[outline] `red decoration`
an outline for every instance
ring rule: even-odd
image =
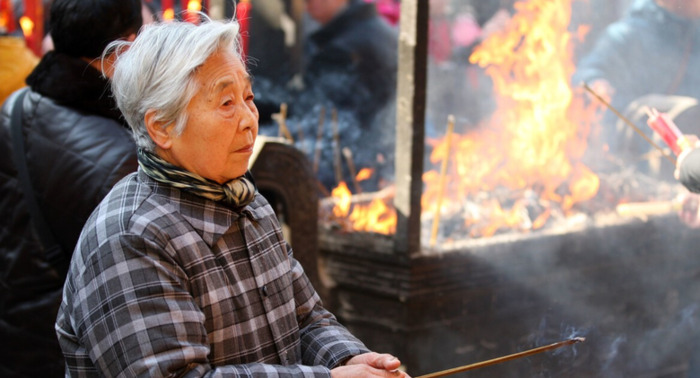
[[[162,0],[161,3],[161,9],[163,20],[168,21],[168,20],[172,20],[174,16],[174,7],[173,0]]]
[[[41,2],[43,0],[24,0],[24,7],[25,11],[24,16],[31,20],[32,24],[31,30],[24,30],[25,34],[25,38],[27,45],[37,56],[41,56],[41,45],[43,37],[43,6]]]
[[[200,20],[199,11],[201,11],[202,5],[200,0],[183,0],[183,11],[185,12],[184,16],[184,20],[191,23],[195,24],[199,24]]]
[[[236,17],[239,24],[240,25],[239,34],[241,38],[242,52],[244,62],[248,54],[249,28],[249,24],[250,14],[252,6],[250,0],[239,0],[236,6]]]
[[[0,16],[2,19],[0,22],[5,25],[5,29],[8,34],[14,32],[16,28],[15,19],[12,7],[11,0],[0,0]]]
[[[647,120],[647,124],[660,136],[676,155],[679,155],[688,145],[687,141],[680,130],[670,118],[665,113],[661,113],[652,108],[648,112],[649,119]]]

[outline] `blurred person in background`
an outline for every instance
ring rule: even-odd
[[[14,11],[0,16],[12,23],[7,25],[0,23],[0,106],[12,92],[25,86],[25,80],[37,64],[39,59],[27,46],[21,30],[17,21],[19,17],[19,13],[17,7],[13,7],[11,0],[0,0],[5,6],[0,8]]]
[[[391,25],[395,27],[398,27],[400,16],[400,0],[363,0],[369,3],[374,3],[378,13],[381,16]]]
[[[608,26],[595,43],[591,51],[580,59],[571,83],[576,86],[585,82],[597,93],[622,113],[627,115],[635,122],[640,121],[631,116],[634,111],[644,105],[655,107],[664,112],[683,98],[695,101],[700,100],[700,28],[698,24],[700,17],[700,0],[634,0],[622,18]],[[613,152],[628,153],[625,149],[631,149],[631,153],[641,155],[648,152],[648,145],[642,140],[637,144],[629,146],[624,136],[629,134],[630,129],[616,130],[614,126],[618,121],[613,112],[607,112],[603,122],[603,138]],[[698,132],[693,121],[698,115],[697,109],[680,114],[674,121],[688,133],[693,134]]]
[[[50,9],[50,29],[55,49],[46,53],[26,80],[29,88],[18,90],[9,97],[0,111],[0,218],[4,220],[0,226],[0,347],[0,377],[56,377],[64,375],[65,363],[58,344],[54,327],[68,264],[82,228],[90,213],[116,182],[137,167],[136,148],[126,124],[111,95],[108,78],[112,73],[111,59],[101,59],[101,53],[109,42],[119,39],[133,39],[142,24],[140,0],[55,0]],[[21,145],[15,144],[12,137],[11,116],[19,115]],[[26,166],[16,159],[15,151],[25,149]],[[26,189],[19,173],[24,168],[27,172],[30,188]],[[38,209],[32,212],[32,200],[36,201]],[[17,101],[20,111],[15,114]]]
[[[366,127],[373,122],[375,117],[395,96],[396,84],[398,44],[397,32],[383,19],[378,15],[374,4],[358,0],[305,0],[307,12],[321,26],[310,35],[306,46],[308,62],[305,66],[303,81],[304,95],[313,94],[316,90],[316,101],[327,97],[339,110],[349,110],[355,114],[361,127]]]
[[[598,89],[598,93],[612,100],[613,104],[622,109],[636,98],[652,93],[685,95],[700,99],[700,29],[697,24],[700,19],[700,0],[635,0],[622,18],[610,25],[597,41],[593,49],[580,60],[573,81],[585,82],[594,88]]]
[[[395,119],[396,78],[398,67],[398,39],[397,30],[378,14],[374,3],[363,0],[305,0],[307,15],[319,26],[306,38],[302,74],[285,83],[267,83],[256,80],[256,103],[261,110],[261,135],[278,135],[277,125],[269,122],[272,113],[279,111],[281,103],[287,103],[290,129],[295,136],[301,134],[307,140],[296,140],[303,148],[315,145],[321,107],[325,110],[326,119],[330,120],[332,111],[336,109],[341,147],[362,146],[362,151],[355,150],[355,165],[359,168],[368,167],[376,169],[375,179],[381,176],[381,172],[393,172],[393,155]],[[323,155],[320,160],[319,179],[328,190],[338,184],[333,154],[334,136],[329,122],[324,131],[321,150]],[[350,183],[349,173],[343,164],[343,179]],[[377,181],[367,184],[376,189]]]
[[[503,31],[509,23],[513,13],[513,0],[431,0],[428,39],[428,97],[426,125],[426,136],[437,137],[443,136],[448,113],[456,117],[456,131],[463,134],[476,127],[495,110],[493,91],[493,84],[485,69],[469,62],[469,57],[477,46],[493,34]]]
[[[265,198],[258,193],[248,166],[258,132],[258,116],[250,77],[245,68],[238,43],[239,29],[236,22],[203,21],[200,25],[175,21],[145,27],[133,43],[121,42],[111,45],[118,52],[112,85],[116,101],[132,129],[138,148],[139,169],[118,183],[94,211],[83,230],[71,262],[56,328],[70,376],[201,376],[408,377],[398,370],[401,361],[390,355],[374,353],[345,329],[324,307],[300,264],[294,259],[291,247],[285,241],[273,210]]]
[[[293,61],[292,54],[292,47],[296,42],[297,27],[288,12],[285,1],[281,0],[255,0],[250,10],[248,55],[246,63],[251,74],[255,77],[277,82],[289,80],[296,65]]]

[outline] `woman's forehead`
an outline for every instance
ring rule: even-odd
[[[250,85],[251,79],[245,67],[240,58],[230,51],[224,50],[220,50],[207,58],[201,67],[197,71],[196,76],[202,84],[209,87],[214,91],[233,84],[246,85]]]

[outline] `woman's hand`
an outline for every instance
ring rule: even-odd
[[[398,370],[401,364],[397,358],[389,354],[382,354],[370,352],[355,356],[348,360],[345,365],[332,369],[331,374],[333,378],[354,377],[381,377],[404,378],[410,378],[410,376],[404,372]]]

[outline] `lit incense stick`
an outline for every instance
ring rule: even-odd
[[[349,170],[349,173],[353,182],[356,194],[362,193],[362,191],[357,180],[355,164],[354,163],[352,151],[347,147],[342,147],[342,153],[346,160],[347,165]]]
[[[672,164],[676,165],[676,160],[672,157],[666,153],[666,151],[652,140],[642,131],[628,119],[625,117],[616,109],[609,103],[599,95],[591,88],[589,87],[587,83],[583,83],[582,86],[609,109],[619,118],[641,136],[650,144],[662,153],[663,156],[669,160]]]
[[[451,140],[454,127],[454,116],[450,114],[448,117],[448,122],[445,140],[446,140],[446,149],[445,156],[442,161],[440,176],[438,196],[436,206],[435,217],[434,215],[430,242],[430,246],[433,247],[436,242],[439,225],[442,202],[446,183],[446,173],[451,147]]]
[[[294,143],[294,139],[286,124],[287,112],[287,104],[283,102],[280,106],[280,113],[273,114],[272,118],[278,122],[280,135],[283,136],[292,143]]]
[[[565,346],[585,341],[585,338],[581,337],[576,337],[548,345],[501,357],[472,364],[454,368],[423,375],[415,378],[430,378],[441,377],[488,366],[528,356],[555,349]]]
[[[337,110],[333,107],[331,115],[333,135],[333,142],[334,140],[333,149],[333,161],[336,178],[336,185],[341,183],[343,180],[341,160],[341,152],[339,131]]]
[[[321,107],[318,126],[316,135],[315,150],[313,162],[313,171],[315,174],[318,173],[322,148],[321,144],[323,136],[323,129],[325,121],[325,108]]]

